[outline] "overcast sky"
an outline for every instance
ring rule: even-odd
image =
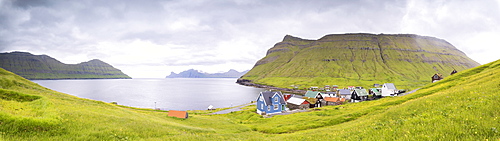
[[[0,52],[27,51],[37,55],[44,54],[51,56],[65,63],[74,64],[95,59],[100,59],[114,66],[134,78],[149,78],[154,77],[163,78],[172,72],[178,72],[192,68],[212,73],[235,69],[239,71],[251,69],[256,61],[265,56],[267,50],[282,40],[285,34],[307,39],[317,39],[327,34],[350,33],[380,33],[391,34],[406,33],[437,37],[446,40],[464,52],[471,58],[482,64],[500,59],[500,0],[455,0],[451,1],[437,0],[411,0],[407,1],[391,0],[384,1],[368,0],[306,0],[302,1],[294,0],[141,0],[134,1],[114,0],[0,0]]]

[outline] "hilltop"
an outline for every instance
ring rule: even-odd
[[[0,67],[17,74],[25,78],[34,80],[35,79],[92,79],[103,78],[126,79],[130,79],[130,77],[119,70],[108,64],[100,60],[96,59],[91,60],[87,62],[83,62],[78,64],[65,64],[49,56],[45,55],[34,55],[30,53],[26,52],[13,52],[9,53],[0,53]]]
[[[363,86],[367,87],[379,83],[394,83],[400,88],[414,88],[422,86],[430,82],[430,77],[436,73],[441,73],[445,78],[455,69],[459,71],[465,70],[480,65],[468,57],[461,51],[448,42],[438,38],[408,34],[372,34],[358,33],[356,34],[335,34],[327,35],[317,40],[308,40],[288,35],[281,41],[268,50],[266,56],[258,61],[251,70],[240,79],[240,81],[249,81],[253,83],[286,88],[290,87],[290,85],[299,85],[304,87],[313,86],[331,85],[350,86]]]
[[[53,91],[0,68],[0,140],[498,140],[500,136],[499,130],[500,126],[500,114],[498,102],[500,98],[500,60],[494,62],[459,72],[440,81],[425,86],[415,93],[404,96],[383,98],[379,100],[318,108],[305,112],[286,115],[277,115],[270,118],[263,118],[255,113],[255,106],[245,107],[246,110],[220,115],[207,115],[210,111],[189,111],[189,119],[179,119],[166,116],[169,112],[146,109],[133,108],[81,98]]]
[[[165,78],[238,78],[245,74],[247,71],[239,72],[233,69],[230,69],[229,71],[222,73],[204,73],[197,70],[191,69],[184,71],[179,73],[179,74],[173,72],[168,76]]]

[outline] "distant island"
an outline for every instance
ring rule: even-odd
[[[227,72],[221,73],[203,73],[197,70],[191,69],[184,71],[179,73],[179,74],[173,72],[165,78],[238,78],[247,73],[248,71],[239,72],[233,69],[231,69]]]
[[[49,56],[45,55],[34,55],[28,52],[19,52],[15,52],[5,53],[0,53],[0,67],[12,72],[25,78],[33,80],[40,79],[132,79],[128,75],[124,74],[121,70],[117,69],[110,65],[100,60],[95,59],[77,64],[65,64]]]

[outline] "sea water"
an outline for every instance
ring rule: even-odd
[[[258,93],[265,90],[263,89],[239,85],[235,83],[236,78],[158,78],[156,79],[88,79],[66,80],[32,80],[32,81],[50,89],[79,97],[84,98],[107,102],[116,102],[120,105],[142,108],[158,108],[164,110],[206,110],[210,104],[217,108],[230,107],[248,103],[257,99]]]

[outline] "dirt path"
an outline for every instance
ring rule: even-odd
[[[240,108],[250,105],[254,105],[257,103],[249,103],[247,104],[246,104],[239,106],[224,110],[219,111],[217,112],[211,113],[212,115],[215,114],[225,114],[236,111],[240,111],[243,110]]]
[[[398,95],[399,96],[404,96],[415,92],[421,88],[416,88],[418,89],[415,89],[411,91]]]

